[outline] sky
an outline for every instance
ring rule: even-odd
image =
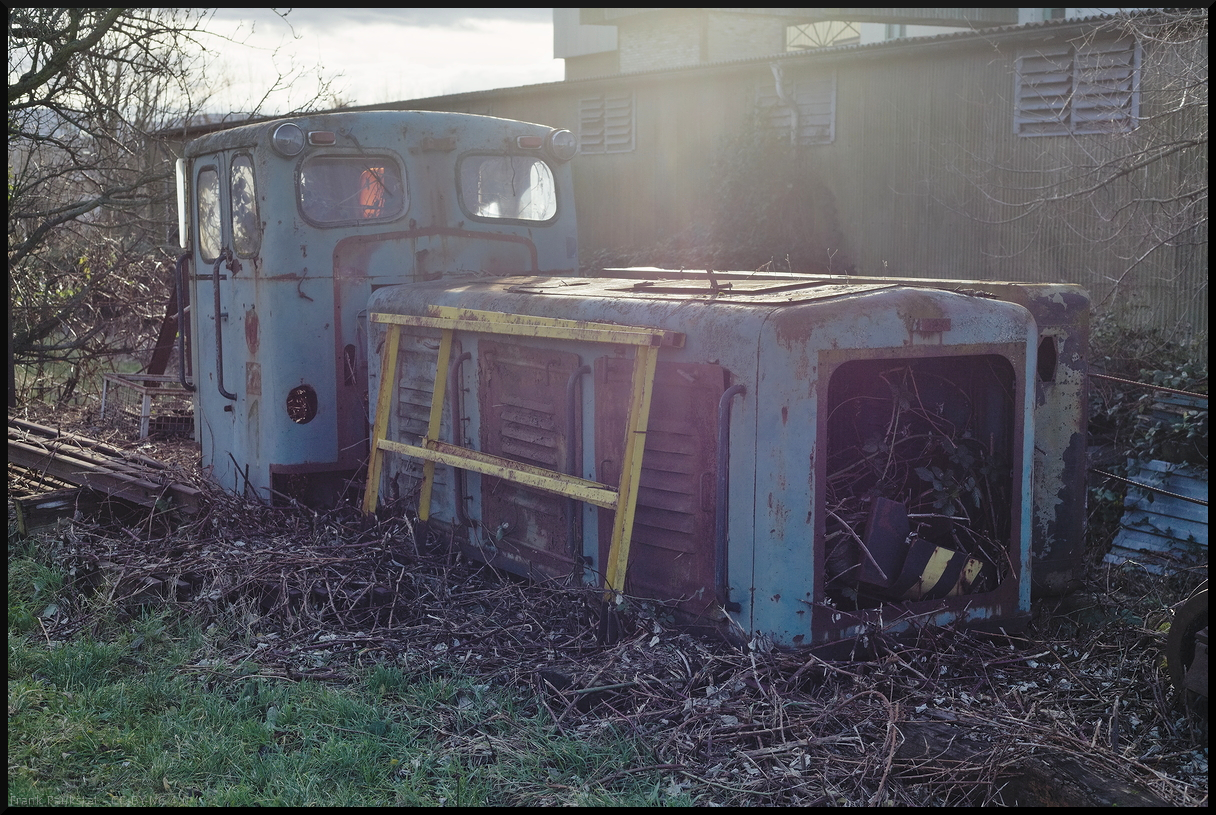
[[[548,8],[453,8],[449,9],[295,8],[284,19],[271,9],[218,9],[207,28],[240,44],[219,40],[209,44],[214,67],[208,79],[228,86],[214,96],[207,109],[215,113],[250,110],[276,75],[295,71],[296,80],[266,101],[262,113],[277,114],[305,105],[316,92],[317,76],[331,80],[336,99],[349,104],[370,104],[562,80],[563,61],[553,58],[552,10]],[[334,107],[332,98],[320,107]]]

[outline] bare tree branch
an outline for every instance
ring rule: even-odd
[[[196,116],[216,85],[208,67],[213,51],[203,46],[215,36],[240,48],[243,44],[209,30],[210,10],[175,8],[57,8],[23,7],[9,11],[9,191],[9,405],[17,404],[17,362],[37,380],[46,366],[73,365],[73,380],[115,354],[137,354],[141,346],[152,342],[167,295],[172,244],[173,159],[158,135]],[[298,75],[267,77],[266,88],[290,87]],[[312,105],[329,90],[319,81]],[[268,94],[257,106],[269,105]]]
[[[96,24],[93,30],[83,39],[77,39],[81,17],[81,9],[70,9],[71,23],[63,38],[68,40],[60,49],[50,55],[41,69],[32,69],[14,84],[9,86],[8,99],[10,103],[44,84],[65,69],[73,56],[94,46],[112,29],[122,15],[128,9],[120,8],[105,9],[105,14]],[[18,28],[11,31],[10,36],[16,39],[22,39],[39,36],[36,28]],[[50,34],[44,28],[42,34]]]
[[[1206,12],[1197,8],[1123,13],[1069,42],[1068,57],[1061,45],[1052,45],[1060,60],[1073,59],[1072,67],[1057,67],[1057,80],[1044,86],[1043,108],[1029,106],[1024,115],[1038,127],[1046,120],[1052,128],[1017,136],[1020,145],[1013,159],[1001,163],[965,147],[949,163],[951,172],[968,183],[954,200],[938,201],[957,214],[992,227],[998,259],[1025,254],[1042,263],[1082,252],[1095,287],[1095,302],[1116,313],[1128,292],[1145,290],[1145,286],[1184,281],[1200,303],[1206,295],[1206,268],[1208,177],[1208,24]],[[1084,115],[1099,111],[1107,129],[1091,127]],[[1116,118],[1116,99],[1126,104],[1122,120]],[[1113,78],[1120,69],[1131,72],[1116,85]],[[1033,62],[1037,52],[1030,48],[1024,57]],[[1020,93],[1033,93],[1036,86],[1028,83]],[[1183,312],[1168,319],[1184,320]]]

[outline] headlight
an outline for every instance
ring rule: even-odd
[[[297,155],[303,150],[305,143],[305,137],[303,132],[296,124],[287,123],[278,126],[273,132],[271,139],[271,144],[274,150],[283,156],[290,157]]]
[[[562,162],[569,161],[577,153],[577,139],[571,131],[563,129],[551,131],[546,140],[546,150],[553,159]]]

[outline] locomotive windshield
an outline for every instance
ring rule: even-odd
[[[396,162],[385,156],[330,156],[308,157],[301,166],[298,179],[301,209],[306,219],[318,225],[332,225],[391,220],[405,213],[407,201],[406,191],[401,172]]]
[[[520,220],[537,222],[550,220],[556,215],[557,207],[554,177],[548,165],[539,159],[525,156],[485,155],[468,155],[461,159],[459,166],[461,201],[468,214],[477,218]]]

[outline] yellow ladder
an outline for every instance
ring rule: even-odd
[[[424,475],[418,510],[421,521],[429,520],[435,462],[479,473],[616,511],[605,577],[607,597],[617,596],[623,589],[659,346],[684,347],[684,334],[660,329],[550,318],[431,305],[424,316],[371,313],[371,322],[387,325],[386,339],[381,360],[381,376],[363,509],[367,515],[375,512],[382,473],[383,453],[390,452],[422,459]],[[630,403],[620,481],[615,490],[596,482],[442,442],[438,439],[447,379],[443,374],[449,365],[453,338],[457,331],[522,337],[554,339],[631,346],[635,347]],[[401,327],[440,329],[441,341],[428,428],[419,445],[405,444],[386,439],[393,396]]]

